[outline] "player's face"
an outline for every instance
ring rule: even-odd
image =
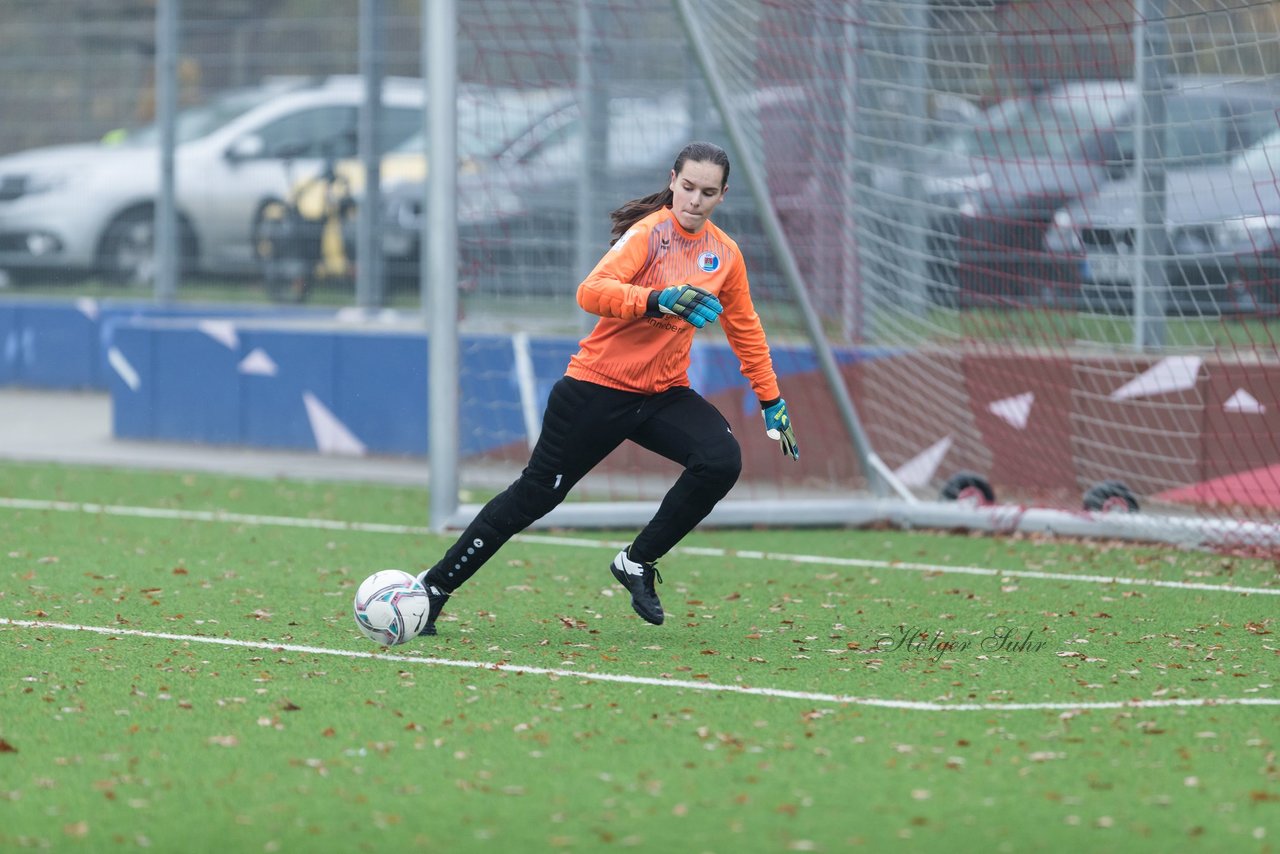
[[[717,205],[723,200],[727,187],[723,187],[723,167],[708,161],[686,161],[678,174],[672,169],[670,187],[673,194],[672,210],[681,226],[687,231],[696,233],[701,229]]]

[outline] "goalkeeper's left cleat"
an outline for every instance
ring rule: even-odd
[[[767,435],[772,439],[779,441],[783,454],[789,456],[793,459],[798,460],[799,452],[795,434],[788,412],[785,399],[779,398],[774,401],[765,403],[762,414],[764,419]]]

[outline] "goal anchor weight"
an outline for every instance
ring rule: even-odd
[[[1138,500],[1126,484],[1119,480],[1112,479],[1098,482],[1083,494],[1083,506],[1084,510],[1109,513],[1115,512],[1128,513],[1137,513],[1141,509]]]
[[[995,504],[995,493],[987,479],[976,473],[969,471],[959,471],[949,477],[940,491],[941,500],[964,502],[984,506],[990,506]]]

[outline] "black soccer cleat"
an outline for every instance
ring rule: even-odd
[[[437,636],[437,630],[435,624],[451,594],[436,585],[429,583],[426,579],[427,571],[418,576],[418,582],[422,583],[427,592],[429,601],[429,609],[425,626],[419,631],[419,636]]]
[[[629,556],[629,549],[623,549],[614,559],[610,568],[616,580],[630,592],[632,597],[631,604],[636,613],[649,623],[660,626],[664,620],[664,613],[655,589],[655,579],[659,584],[663,581],[654,563],[645,563],[633,561]]]

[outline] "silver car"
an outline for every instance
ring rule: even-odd
[[[321,169],[326,155],[349,158],[356,154],[357,115],[365,90],[359,77],[337,75],[317,82],[284,80],[226,94],[208,104],[180,112],[176,125],[175,176],[183,270],[220,274],[252,273],[255,269],[250,223],[263,196],[284,195],[295,182]],[[95,272],[115,282],[144,282],[152,279],[153,216],[159,188],[159,133],[154,126],[110,135],[101,142],[34,149],[0,158],[0,269],[19,276],[32,272]],[[416,132],[422,125],[423,87],[420,80],[388,77],[383,88],[384,146],[389,149]]]

